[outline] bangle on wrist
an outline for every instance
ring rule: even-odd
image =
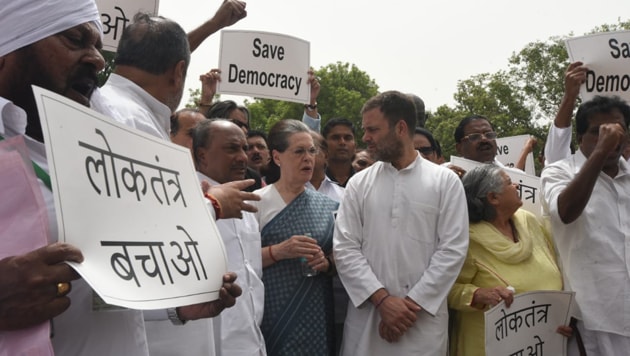
[[[272,246],[274,245],[270,245],[268,248],[269,256],[274,263],[276,263],[279,261],[273,256],[272,251]]]
[[[219,201],[212,195],[208,193],[204,193],[204,197],[211,201],[213,207],[215,211],[216,218],[217,220],[221,218],[222,218],[222,208]]]
[[[388,294],[382,298],[375,306],[375,309],[378,309],[385,300],[389,297],[390,297],[390,294]]]

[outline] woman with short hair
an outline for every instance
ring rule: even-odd
[[[536,290],[562,290],[563,285],[561,273],[557,265],[554,250],[548,232],[535,215],[520,208],[522,204],[518,192],[518,184],[512,182],[507,173],[500,167],[490,164],[473,168],[462,177],[468,207],[470,240],[468,254],[459,276],[449,294],[448,299],[449,308],[456,310],[450,351],[452,355],[485,355],[484,311],[505,300],[507,307],[513,302],[513,294]],[[563,329],[562,333],[566,335],[570,329]]]

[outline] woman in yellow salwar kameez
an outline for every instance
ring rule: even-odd
[[[470,240],[468,254],[461,272],[449,294],[448,300],[449,308],[455,311],[450,347],[450,355],[485,355],[485,339],[484,312],[505,299],[507,307],[512,303],[514,294],[535,290],[562,290],[563,285],[561,273],[557,265],[554,250],[548,233],[535,215],[520,208],[522,204],[518,192],[518,185],[512,182],[503,169],[494,165],[484,165],[467,172],[462,179],[467,197],[470,225]]]

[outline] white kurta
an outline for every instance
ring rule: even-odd
[[[565,224],[560,220],[558,210],[558,197],[575,177],[586,161],[584,154],[579,151],[572,156],[545,167],[541,175],[541,181],[543,197],[543,207],[550,216],[553,235],[561,261],[565,289],[575,291],[575,296],[580,315],[587,329],[612,333],[630,337],[630,167],[622,157],[619,161],[619,172],[613,179],[601,171],[587,205],[581,215],[573,223]]]
[[[95,92],[92,98],[91,103],[93,109],[106,115],[111,117],[118,122],[127,126],[134,128],[165,140],[170,141],[170,122],[171,110],[164,104],[148,93],[135,83],[119,75],[112,73],[103,87]]]
[[[306,188],[310,189],[315,190],[327,196],[331,199],[337,202],[341,202],[342,198],[343,198],[344,188],[332,181],[329,177],[325,176],[324,180],[321,183],[319,189],[315,189],[315,187],[309,182],[306,183]]]
[[[91,103],[93,108],[120,123],[165,140],[170,140],[170,109],[135,83],[119,75],[111,74],[104,86],[93,95]],[[171,323],[165,310],[157,310],[153,311],[144,311],[146,333],[143,329],[142,339],[147,341],[151,355],[215,355],[217,351],[214,340],[218,340],[219,336],[213,327],[212,321],[204,320],[191,321],[185,325],[177,326]],[[180,340],[199,340],[196,342],[184,343]],[[214,209],[209,210],[214,213]]]
[[[468,218],[463,186],[455,174],[450,170],[427,161],[419,155],[413,163],[399,171],[389,163],[379,162],[353,176],[348,183],[337,217],[334,239],[334,254],[339,275],[351,299],[345,324],[342,355],[445,355],[447,348],[447,331],[448,317],[446,299],[450,289],[457,277],[466,256],[468,243]],[[391,295],[402,297],[408,296],[423,308],[414,326],[407,331],[397,343],[388,343],[378,335],[378,325],[382,318],[368,298],[380,288],[386,288]]]
[[[572,135],[572,127],[562,128],[556,127],[554,123],[552,123],[549,128],[547,139],[544,149],[545,161],[545,165],[547,165],[563,159],[571,157],[571,152],[570,148]]]
[[[53,327],[54,337],[51,339],[56,355],[89,355],[100,356],[119,355],[142,356],[148,355],[142,312],[132,310],[92,311],[93,291],[82,278],[72,282],[73,288],[69,295],[71,302],[69,309],[53,319]],[[22,110],[0,98],[0,107],[4,108],[8,105],[13,107],[13,113],[10,118],[3,117],[2,133],[8,137],[23,134],[26,126],[26,113]],[[58,234],[54,206],[53,193],[39,180],[40,186],[47,208],[49,217],[51,242],[57,242]],[[48,168],[44,144],[25,136],[25,141],[28,148],[30,158],[48,173]]]
[[[247,356],[266,356],[265,342],[260,327],[262,322],[264,306],[264,285],[262,281],[262,267],[261,238],[257,221],[252,213],[244,213],[242,219],[224,219],[217,221],[217,226],[225,246],[228,260],[228,270],[237,273],[237,283],[243,291],[242,295],[238,297],[234,306],[225,310],[213,320],[216,333],[220,335],[220,340],[216,340],[220,355]],[[206,180],[215,185],[219,183],[198,172],[199,181]]]

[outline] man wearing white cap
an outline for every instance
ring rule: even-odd
[[[3,228],[0,234],[0,354],[14,355],[23,354],[52,355],[51,335],[57,355],[148,355],[142,312],[130,310],[99,311],[94,307],[92,290],[82,281],[75,282],[71,305],[67,295],[71,290],[70,281],[79,277],[66,265],[59,263],[65,260],[82,261],[81,252],[66,244],[46,244],[57,241],[57,229],[40,122],[31,85],[39,85],[87,106],[97,84],[96,74],[104,68],[104,60],[99,51],[101,47],[101,27],[98,10],[93,0],[0,0],[1,12],[0,19],[0,134],[8,143],[21,136],[25,142],[27,158],[31,160],[38,176],[29,186],[28,170],[31,162],[7,165],[4,158],[11,155],[1,155],[0,186],[0,222]],[[33,193],[28,195],[10,194],[16,191]],[[224,305],[235,302],[232,296]],[[15,209],[17,205],[23,205],[23,210]],[[34,204],[21,204],[24,200]],[[54,323],[47,320],[55,316]],[[69,307],[69,311],[57,316]],[[45,245],[34,252],[28,252]]]
[[[50,341],[50,319],[65,311],[70,306],[70,300],[66,295],[70,290],[70,281],[79,277],[68,265],[59,263],[65,260],[82,261],[81,253],[74,247],[64,244],[47,244],[57,240],[52,193],[45,185],[47,167],[40,123],[31,85],[41,86],[85,105],[89,105],[89,98],[97,83],[96,73],[104,67],[104,61],[99,51],[101,47],[101,26],[96,6],[92,0],[63,1],[59,0],[1,0],[0,36],[0,135],[9,143],[24,138],[28,158],[40,168],[39,179],[20,179],[21,175],[11,175],[11,172],[27,172],[31,163],[13,165],[4,160],[8,155],[2,156],[0,175],[0,221],[2,225],[0,251],[0,353],[9,355],[26,354],[48,355],[53,353]]]

